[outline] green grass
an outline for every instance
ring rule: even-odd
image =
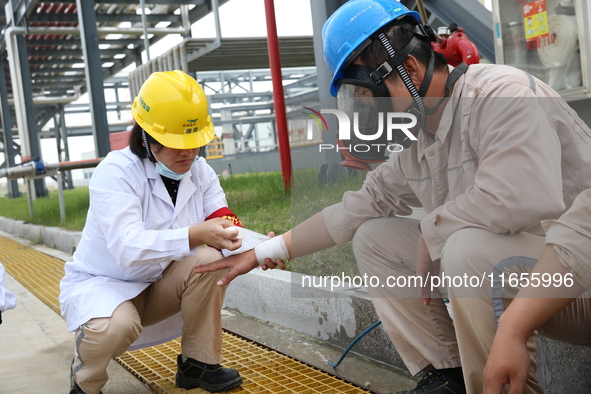
[[[12,199],[4,198],[0,198],[0,215],[9,218],[45,226],[58,227],[78,231],[82,229],[86,220],[86,216],[89,204],[89,195],[88,188],[84,187],[80,187],[72,190],[64,190],[66,221],[61,223],[58,194],[57,190],[50,192],[48,197],[38,198],[33,202],[33,217],[30,216],[28,199],[25,193],[22,197]]]
[[[318,182],[317,170],[300,170],[294,172],[291,194],[284,192],[282,176],[280,172],[259,173],[234,175],[227,179],[219,179],[225,192],[229,207],[242,221],[245,227],[263,234],[273,231],[277,234],[281,234],[329,205],[339,201],[346,190],[358,190],[364,178],[363,174],[352,176],[344,173],[332,184],[322,184]],[[34,203],[34,216],[30,218],[27,196],[14,199],[0,198],[0,215],[6,217],[46,226],[53,226],[80,231],[84,225],[89,203],[88,187],[79,187],[73,190],[64,191],[66,211],[66,223],[60,223],[59,203],[57,191],[50,192],[49,197],[37,199]],[[335,275],[343,272],[348,275],[356,275],[358,271],[350,245],[332,248],[311,255],[298,258],[290,262],[289,269],[298,272],[314,275]]]
[[[294,173],[294,185],[292,191],[292,201],[291,208],[293,225],[298,224],[328,206],[341,201],[344,192],[351,190],[359,190],[365,178],[365,173],[355,172],[339,174],[333,183],[326,183],[318,182],[317,170],[303,170]],[[310,255],[297,258],[291,263],[290,268],[293,271],[317,276],[345,274],[351,276],[360,274],[352,251],[351,242],[345,245],[340,247],[333,247]]]
[[[283,233],[324,208],[341,200],[344,191],[359,189],[364,179],[364,175],[351,176],[345,173],[338,177],[335,183],[323,184],[318,181],[318,170],[300,170],[294,172],[291,195],[283,193],[283,181],[280,172],[235,175],[226,180],[221,180],[229,206],[241,219],[245,227],[263,234],[273,231],[277,234]],[[348,275],[359,274],[350,243],[342,247],[334,247],[310,255],[297,258],[288,264],[288,270],[313,275],[335,275],[343,272]]]
[[[226,180],[220,179],[221,186],[224,190],[229,207],[241,220],[244,226],[254,231],[266,234],[270,231],[280,234],[290,229],[291,225],[290,207],[291,201],[291,196],[283,192],[283,181],[280,173],[276,172],[260,173],[234,175]]]

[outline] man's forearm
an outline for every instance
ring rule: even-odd
[[[336,245],[325,224],[322,211],[321,211],[296,226],[291,230],[284,234],[284,239],[288,248],[291,252],[291,258],[307,255]]]
[[[547,245],[532,273],[537,273],[541,278],[543,274],[560,275],[562,286],[533,286],[531,281],[529,286],[520,290],[516,297],[499,320],[499,327],[503,327],[525,341],[533,332],[584,292],[585,290],[572,276],[572,272],[561,264],[557,254],[552,245]],[[573,282],[564,279],[571,278]]]

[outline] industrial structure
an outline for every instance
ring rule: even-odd
[[[267,38],[261,37],[226,38],[221,35],[219,8],[231,0],[154,1],[134,0],[105,1],[71,0],[62,1],[8,0],[0,2],[0,60],[4,71],[0,76],[0,151],[5,156],[0,168],[7,168],[34,158],[43,159],[40,144],[41,137],[55,139],[60,162],[69,162],[68,137],[93,135],[95,158],[104,157],[112,148],[113,134],[127,130],[130,118],[121,115],[130,109],[131,101],[143,82],[151,72],[179,69],[192,74],[204,87],[209,97],[214,124],[222,129],[209,150],[212,166],[216,169],[215,158],[239,159],[240,155],[273,151],[278,152],[277,128],[275,123],[276,109],[273,96],[284,93],[291,146],[333,142],[335,137],[327,133],[309,138],[304,132],[303,106],[333,108],[337,104],[327,92],[331,75],[322,58],[321,28],[328,16],[346,0],[310,0],[313,36],[280,37],[278,41],[284,92],[273,91]],[[426,8],[428,23],[434,27],[458,25],[478,48],[483,61],[513,64],[526,70],[548,82],[570,100],[583,119],[590,120],[584,109],[588,101],[590,67],[585,59],[591,43],[578,37],[589,37],[589,6],[582,0],[539,0],[535,1],[493,0],[493,13],[483,6],[482,0],[426,0],[418,2]],[[214,14],[216,36],[209,39],[191,38],[191,26],[209,14]],[[180,43],[158,57],[151,57],[150,48],[170,34],[181,38]],[[67,125],[68,114],[88,113],[88,126]],[[317,159],[325,163],[339,163],[339,152],[327,152]],[[47,194],[43,178],[32,181],[38,197]],[[19,195],[17,181],[10,180],[9,197]],[[62,179],[66,188],[72,187],[71,175],[65,173]],[[519,6],[532,4],[530,14],[521,14]],[[88,92],[88,104],[73,103]],[[545,20],[533,5],[544,4]],[[417,8],[416,0],[401,1],[410,8]],[[535,20],[543,20],[532,28],[524,29]],[[544,23],[550,26],[544,31],[539,29]],[[265,124],[264,133],[257,125]],[[131,66],[136,69],[124,74]]]

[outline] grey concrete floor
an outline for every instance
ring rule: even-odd
[[[3,322],[0,326],[0,394],[38,394],[69,393],[69,368],[73,355],[74,335],[67,332],[65,321],[8,274],[6,287],[16,294],[18,306],[13,310],[2,313]],[[414,387],[416,381],[407,374],[381,363],[362,357],[351,352],[336,369],[329,366],[326,361],[337,362],[343,353],[342,349],[296,332],[292,330],[257,320],[229,309],[223,309],[223,326],[228,330],[342,378],[377,393],[389,393]],[[150,390],[120,365],[113,360],[108,367],[109,381],[103,390],[103,394],[149,394]],[[30,246],[61,259],[67,260],[72,256],[44,246]],[[29,245],[30,242],[0,231],[1,235]]]
[[[65,394],[69,392],[69,376],[70,364],[73,358],[74,338],[73,333],[68,333],[65,321],[8,274],[6,287],[15,293],[17,300],[17,307],[2,314],[3,322],[0,326],[0,394]],[[148,394],[152,392],[120,365],[113,360],[108,366],[109,381],[103,390],[103,394]]]

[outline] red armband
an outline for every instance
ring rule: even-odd
[[[223,218],[229,220],[233,222],[235,226],[244,227],[241,221],[229,208],[225,207],[224,207],[217,210],[207,217],[205,220],[209,220],[215,218]]]

